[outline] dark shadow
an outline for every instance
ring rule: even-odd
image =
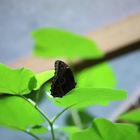
[[[74,72],[78,72],[88,67],[91,67],[101,63],[104,62],[112,60],[125,55],[129,53],[131,53],[135,51],[140,50],[140,41],[136,41],[138,42],[133,43],[118,49],[108,53],[103,57],[98,59],[94,59],[84,60],[80,62],[73,65],[73,68]]]

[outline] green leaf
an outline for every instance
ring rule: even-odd
[[[98,58],[103,56],[103,52],[98,48],[95,42],[85,37],[69,32],[65,31],[61,29],[53,28],[44,28],[36,30],[32,34],[35,41],[35,46],[34,51],[36,55],[44,57],[51,57],[55,58],[58,57],[62,57],[68,59],[77,59],[75,58],[81,59]]]
[[[72,126],[69,126],[61,128],[58,129],[68,134],[68,135],[70,138],[73,134],[81,131],[78,127]]]
[[[89,68],[88,68],[84,70],[79,73],[78,74],[76,78],[77,78],[78,87],[86,87],[101,88],[114,88],[116,85],[116,79],[112,69],[111,68],[107,63],[102,63],[102,64]],[[90,75],[90,79],[89,77]]]
[[[36,74],[31,71],[31,70],[24,68],[16,69],[12,69],[2,64],[0,64],[0,94],[5,94],[22,95],[28,94],[33,90],[37,90],[47,81],[54,76],[54,70],[46,71],[39,73]]]
[[[138,131],[138,129],[135,125],[125,124],[115,124],[115,125],[117,128],[119,134],[117,139],[115,139],[118,140],[118,139],[121,140],[134,140],[132,139],[136,140],[139,140],[140,138]]]
[[[136,123],[140,123],[140,109],[139,108],[134,110],[133,110],[125,113],[120,116],[119,119],[124,121],[128,121]]]
[[[51,71],[47,71],[36,74],[35,77],[37,81],[37,84],[34,90],[38,90],[43,84],[54,76],[54,70],[49,70]]]
[[[39,134],[43,134],[49,131],[48,130],[46,127],[45,127],[41,125],[37,125],[33,127],[29,130],[30,133]]]
[[[95,130],[94,132],[92,128],[90,129],[86,129],[80,132],[74,133],[70,138],[70,140],[88,140],[86,139],[90,138],[90,140],[104,140],[102,139],[101,138]],[[109,138],[109,140],[110,140],[110,139]]]
[[[96,105],[108,105],[110,101],[119,100],[125,99],[127,96],[126,91],[122,90],[105,89],[101,88],[76,88],[74,89],[64,96],[62,97],[64,98],[53,98],[53,101],[54,99],[56,105],[63,107],[67,107],[71,105],[75,105],[72,107],[77,108],[86,107]]]
[[[91,138],[89,139],[98,140],[112,140],[113,137],[113,140],[130,140],[134,139],[135,140],[139,140],[139,137],[137,128],[134,126],[129,124],[125,124],[113,123],[107,120],[98,118],[94,120],[93,125],[91,128],[84,130],[81,132],[80,132],[73,134],[70,140],[87,140],[87,137]]]
[[[36,80],[34,76],[34,73],[28,69],[23,68],[14,70],[2,64],[0,64],[0,93],[5,94],[12,94],[16,95],[14,94],[22,95],[30,93],[30,92],[34,87],[35,89],[36,84]]]
[[[21,97],[17,96],[10,96],[4,95],[6,96],[1,95],[0,100],[0,125],[4,127],[12,128],[14,129],[25,130],[31,127],[32,126],[43,124],[44,120],[42,117],[32,104]]]

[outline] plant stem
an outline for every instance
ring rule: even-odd
[[[50,120],[40,108],[36,105],[35,107],[38,112],[46,119],[49,124],[50,125],[51,125],[51,121]]]
[[[23,96],[21,96],[21,97],[34,106],[37,111],[46,119],[49,124],[51,124],[51,121],[50,120],[45,114],[37,105],[38,104],[31,103],[33,102],[29,100]]]
[[[51,121],[45,114],[38,106],[33,104],[32,102],[27,99],[28,98],[23,97],[25,100],[32,104],[35,108],[46,120],[49,124],[51,129],[52,139],[53,140],[55,140],[54,130],[53,127],[53,123]],[[35,138],[37,139],[35,140],[42,140],[39,138],[35,135],[29,132],[25,131],[23,131],[34,137]]]
[[[55,136],[54,132],[53,123],[51,123],[50,126],[51,130],[52,140],[55,140]]]
[[[55,136],[53,126],[53,122],[51,122],[51,120],[41,111],[43,110],[39,110],[41,109],[37,106],[35,106],[35,107],[44,118],[46,119],[50,126],[51,130],[52,140],[55,140]]]
[[[82,129],[83,127],[80,116],[79,115],[77,110],[72,109],[71,112],[73,120],[76,126]]]
[[[35,100],[36,106],[38,104],[40,93],[40,89],[36,91],[36,93],[37,91]]]
[[[50,126],[51,130],[52,140],[55,140],[55,136],[53,127],[53,123],[51,121],[42,111],[43,110],[39,110],[41,109],[37,106],[35,106],[35,107],[45,119],[46,119]]]
[[[32,133],[31,133],[27,131],[23,131],[33,137],[37,140],[41,140],[41,139]]]
[[[54,123],[62,114],[73,106],[73,105],[70,106],[64,109],[60,112],[53,118],[51,122],[52,122],[53,125]]]

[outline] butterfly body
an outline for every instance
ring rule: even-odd
[[[65,95],[74,88],[75,88],[76,84],[76,82],[75,82],[73,74],[71,70],[68,65],[63,62],[59,60],[58,59],[55,63],[55,74],[52,82],[51,91],[51,95],[54,97],[63,97]]]

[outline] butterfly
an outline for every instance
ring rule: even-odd
[[[54,97],[62,97],[68,93],[70,91],[75,88],[76,84],[72,71],[68,65],[62,61],[58,60],[55,63],[55,74],[52,81],[51,89],[50,92],[51,90],[51,95]]]

